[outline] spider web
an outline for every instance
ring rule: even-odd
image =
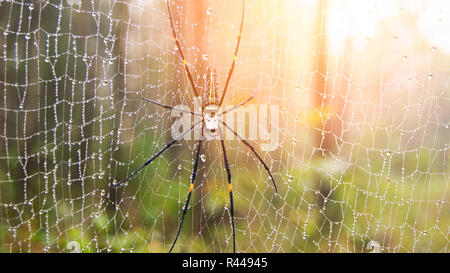
[[[273,173],[280,190],[276,194],[266,171],[252,152],[237,140],[226,141],[235,199],[236,249],[241,252],[449,252],[449,134],[450,109],[449,82],[450,44],[448,36],[450,8],[447,1],[287,1],[245,1],[245,22],[236,66],[225,101],[225,105],[235,105],[256,92],[252,105],[276,105],[279,110],[279,126],[270,128],[279,134],[279,144],[274,151],[262,151],[262,140],[251,141]],[[112,186],[136,169],[171,140],[171,126],[175,120],[170,111],[142,101],[144,97],[169,105],[193,105],[192,91],[172,37],[166,4],[163,0],[145,1],[32,1],[2,0],[0,4],[0,183],[0,252],[167,252],[175,236],[188,190],[197,141],[183,139],[123,186]],[[212,66],[218,75],[219,93],[223,88],[233,55],[240,21],[242,1],[170,2],[176,30],[196,83],[201,85],[206,66]],[[219,141],[204,142],[192,200],[175,251],[190,252],[228,252],[233,251],[227,180]]]

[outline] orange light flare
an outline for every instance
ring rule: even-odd
[[[420,97],[405,95],[406,89],[401,86],[407,79],[432,74],[434,69],[443,67],[437,62],[450,54],[450,37],[448,33],[450,26],[450,1],[444,0],[395,1],[329,0],[297,0],[265,1],[246,0],[244,24],[240,47],[236,60],[236,64],[223,105],[234,105],[241,102],[258,90],[256,97],[250,104],[279,104],[283,112],[281,118],[283,128],[296,128],[285,134],[304,135],[304,128],[320,129],[324,121],[337,118],[346,121],[350,112],[343,112],[343,101],[349,105],[371,105],[382,97],[384,105],[393,102],[402,105],[416,104]],[[198,63],[204,63],[216,71],[218,79],[218,95],[221,96],[233,58],[241,18],[242,0],[213,1],[209,0],[194,1],[171,1],[178,31],[181,35],[187,63],[193,70],[198,84],[200,84]],[[316,46],[318,37],[326,38],[325,66],[324,71],[325,85],[324,90],[316,90],[312,79],[320,72],[317,61],[321,53]],[[362,110],[370,115],[354,115],[354,124],[362,117],[365,123],[369,123],[372,109],[366,108]],[[382,112],[387,116],[404,116],[399,107]],[[324,32],[314,34],[316,23],[323,19],[326,27]],[[321,104],[314,103],[313,98],[316,93],[326,97]],[[392,83],[388,90],[379,88],[378,82]],[[167,19],[157,21],[168,30]],[[174,43],[169,39],[168,45],[172,48]],[[148,49],[135,52],[149,52]],[[320,3],[325,7],[318,9]],[[432,61],[426,62],[425,57]]]

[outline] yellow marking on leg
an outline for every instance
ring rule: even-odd
[[[231,193],[232,190],[232,186],[230,182],[229,184],[229,190]]]
[[[187,61],[184,59],[183,61],[184,65],[187,65]]]
[[[236,60],[237,56],[235,54],[233,57],[234,62]]]
[[[192,182],[190,185],[189,192],[192,192],[194,187],[194,185]]]

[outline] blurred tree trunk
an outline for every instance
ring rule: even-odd
[[[205,72],[209,62],[200,57],[208,51],[205,34],[206,36],[206,0],[186,1],[180,0],[171,1],[171,10],[177,34],[182,37],[179,37],[182,49],[200,96],[202,92],[202,85],[203,83],[201,75]],[[193,92],[184,69],[183,70],[180,76],[184,80],[187,87],[189,96],[193,97]],[[194,48],[196,50],[188,50]],[[179,29],[176,28],[178,24]]]
[[[331,120],[328,119],[329,107],[329,101],[328,97],[329,89],[328,82],[326,79],[328,76],[328,55],[327,22],[327,12],[328,0],[321,0],[317,6],[317,17],[313,34],[317,37],[316,52],[317,59],[316,63],[317,67],[317,71],[313,80],[313,106],[320,122],[315,123],[314,134],[313,153],[320,152],[314,155],[316,156],[325,158],[330,152],[330,141],[332,137],[332,132],[329,131]],[[325,210],[326,206],[326,199],[328,199],[331,193],[331,189],[329,184],[323,175],[317,175],[315,183],[315,188],[321,193],[317,197],[317,205],[319,209]],[[321,213],[319,223],[327,223],[326,217]]]
[[[321,156],[325,156],[330,153],[336,155],[340,152],[340,147],[343,141],[344,114],[345,98],[348,91],[348,83],[346,79],[350,69],[347,63],[346,54],[342,60],[341,70],[337,71],[331,71],[328,58],[328,39],[327,26],[328,0],[321,0],[318,5],[317,10],[317,19],[314,33],[317,37],[317,72],[314,79],[314,88],[313,103],[321,122],[317,125],[318,129],[315,134],[314,146],[317,151],[319,151]],[[345,45],[345,53],[352,52],[352,41],[348,38]],[[333,75],[340,79],[337,85],[333,88],[331,80],[327,82],[327,78],[332,78]],[[344,76],[338,76],[341,72]]]
[[[324,156],[330,151],[330,137],[329,125],[330,121],[327,119],[328,109],[328,87],[326,79],[328,75],[328,62],[327,17],[327,12],[328,0],[321,0],[317,6],[317,17],[313,34],[317,37],[316,46],[317,59],[316,62],[317,71],[313,80],[313,106],[321,122],[316,124],[318,127],[315,131],[314,141],[313,145],[315,149],[314,152],[319,151],[322,156]]]
[[[207,4],[206,6],[205,0],[200,0],[193,2],[179,0],[183,4],[183,8],[189,16],[188,17],[192,23],[197,24],[193,34],[190,29],[183,33],[183,37],[192,37],[193,41],[189,44],[192,45],[198,50],[193,60],[187,61],[195,66],[192,72],[196,86],[200,96],[204,91],[201,85],[202,83],[200,75],[205,72],[208,65],[200,56],[206,52],[206,47],[205,43],[206,39],[205,34],[205,24],[206,20],[205,17]],[[203,216],[202,209],[199,205],[194,207],[193,212],[194,219],[193,232],[196,233],[201,232],[203,219],[207,219]],[[200,183],[202,189],[197,194],[193,201],[196,202],[201,199],[200,195],[204,193],[203,187],[204,183]],[[197,175],[197,183],[204,176]],[[204,146],[202,149],[208,148]],[[192,96],[194,96],[192,91],[191,89]]]
[[[178,25],[180,29],[175,29],[179,37],[182,49],[191,72],[199,96],[203,93],[202,83],[203,85],[202,76],[208,66],[208,62],[200,57],[207,52],[207,46],[205,42],[207,40],[205,36],[206,30],[206,11],[207,5],[206,0],[187,1],[179,0],[174,0],[170,5],[175,27]],[[192,229],[193,235],[201,231],[203,219],[205,219],[200,205],[194,206],[204,193],[202,179],[202,175],[201,160],[195,184],[200,186],[199,190],[193,194],[191,202],[193,224]],[[175,63],[179,63],[181,73],[179,75],[188,90],[187,97],[192,98],[194,97],[193,91],[188,80],[186,73],[182,67],[181,60],[177,59]],[[202,149],[202,154],[207,147],[204,143]],[[195,48],[195,51],[191,50],[192,48]],[[193,147],[196,149],[196,143]]]

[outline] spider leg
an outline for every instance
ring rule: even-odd
[[[273,183],[274,188],[276,193],[278,192],[277,186],[272,174],[269,168],[262,158],[261,157],[256,151],[254,147],[247,141],[235,131],[224,122],[225,121],[220,120],[221,123],[237,137],[247,146],[250,148],[250,149],[255,155],[264,167],[268,173]]]
[[[219,116],[226,114],[228,112],[230,112],[235,110],[243,106],[247,103],[253,99],[256,92],[256,89],[253,94],[247,99],[231,108],[227,110],[222,111],[224,112],[219,113]]]
[[[228,182],[229,188],[230,208],[232,225],[233,246],[233,253],[235,253],[236,252],[235,233],[234,210],[233,195],[232,191],[231,174],[231,173],[227,156],[224,142],[223,137],[221,137],[221,144],[223,152],[225,168],[227,173]],[[222,136],[222,132],[219,127],[219,131],[221,135]]]
[[[174,110],[174,109],[181,112],[188,113],[192,115],[196,115],[201,116],[201,114],[200,113],[196,113],[191,111],[186,111],[182,109],[178,109],[174,107],[163,104],[146,98],[145,97],[141,97],[141,99],[145,101],[162,107],[166,109]]]
[[[189,192],[184,206],[183,209],[181,221],[174,241],[169,251],[169,253],[171,253],[179,237],[183,224],[184,220],[189,204],[194,186],[194,182],[196,177],[198,165],[200,154],[202,142],[202,140],[199,140],[198,144],[198,148],[193,168],[193,170],[190,183]]]
[[[147,102],[160,106],[164,108],[172,110],[173,108],[174,107],[163,104],[160,103],[146,98],[145,97],[141,97],[141,99]]]
[[[242,32],[244,20],[244,0],[243,0],[242,5],[242,15],[239,33],[237,39],[236,47],[234,52],[232,64],[228,74],[224,89],[222,93],[221,100],[220,98],[219,106],[221,106],[223,102],[227,89],[228,85],[232,75],[236,62],[236,60],[239,48]]]
[[[144,168],[151,163],[157,158],[166,150],[170,147],[175,143],[182,139],[185,135],[194,129],[200,122],[195,123],[191,128],[184,132],[176,138],[171,141],[163,148],[154,155],[149,159],[142,165],[128,176],[119,182],[117,185],[121,185],[122,184],[133,177],[137,174]]]
[[[198,97],[198,94],[194,83],[193,78],[191,74],[184,55],[182,50],[175,30],[171,13],[170,8],[169,0],[166,0],[168,12],[170,20],[171,30],[172,28],[172,34],[176,44],[179,54],[182,59],[184,66],[186,72],[191,85],[194,93],[195,97]]]

